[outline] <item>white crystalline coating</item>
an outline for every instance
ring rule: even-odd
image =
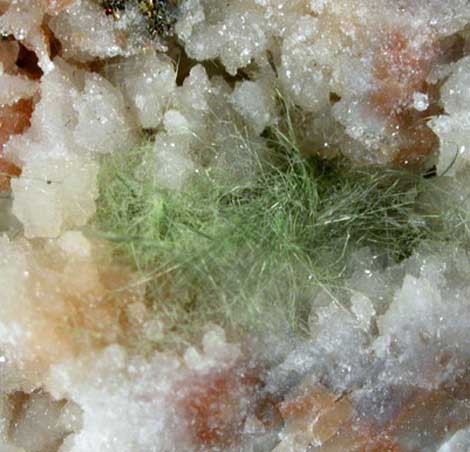
[[[136,127],[127,112],[121,93],[102,77],[72,67],[61,60],[56,59],[55,69],[43,77],[41,85],[41,100],[36,106],[32,116],[30,129],[22,135],[13,136],[3,151],[23,167],[22,175],[11,183],[14,200],[13,211],[23,224],[26,237],[57,237],[65,230],[85,225],[95,211],[95,201],[98,195],[96,178],[98,173],[98,165],[93,155],[130,149],[137,141]]]
[[[106,69],[106,73],[117,87],[122,90],[127,101],[136,112],[140,126],[144,128],[155,128],[160,124],[165,109],[176,87],[176,75],[174,66],[171,60],[153,52],[147,52],[126,59],[118,63],[114,62]]]
[[[175,190],[181,190],[189,180],[208,169],[214,172],[214,175],[220,174],[224,181],[240,178],[250,178],[256,170],[256,156],[263,152],[265,144],[258,135],[268,124],[275,121],[276,115],[274,102],[269,96],[263,83],[254,85],[249,84],[235,94],[224,80],[217,77],[209,78],[203,66],[195,65],[181,87],[177,87],[172,98],[168,101],[168,109],[164,116],[163,123],[165,130],[157,134],[154,145],[155,153],[155,168],[158,181],[162,186]],[[254,99],[242,107],[242,98],[247,96],[246,89],[262,94],[258,99]],[[240,132],[242,125],[250,123],[255,117],[258,122]],[[243,116],[250,117],[249,121],[243,122]]]
[[[260,11],[248,2],[235,2],[227,5],[222,2],[211,4],[204,0],[191,0],[183,5],[180,19],[176,27],[176,31],[185,44],[189,56],[198,60],[213,59],[219,57],[229,73],[235,75],[238,69],[248,65],[252,59],[260,55],[266,50],[267,40],[264,29],[264,20]]]
[[[232,95],[232,100],[236,109],[242,116],[246,122],[252,126],[257,134],[261,134],[266,127],[272,123],[276,114],[275,107],[275,103],[272,95],[269,91],[270,87],[263,86],[262,82],[244,81],[237,85]]]
[[[5,105],[12,104],[21,99],[33,97],[38,88],[38,83],[20,76],[16,76],[3,73],[4,74],[0,74],[0,105]]]
[[[313,314],[317,320],[312,323],[311,332],[313,339],[301,344],[288,354],[286,360],[271,371],[268,380],[268,388],[275,393],[296,385],[307,376],[313,379],[320,379],[334,392],[341,393],[362,380],[370,362],[371,354],[368,348],[370,338],[357,318],[346,309],[332,302],[327,306],[319,309]]]
[[[254,0],[253,3],[262,7],[262,12],[264,19],[264,26],[270,35],[285,37],[292,29],[292,28],[301,15],[309,13],[306,0],[292,0],[288,1],[284,0]],[[271,51],[274,47],[271,42],[270,49]]]
[[[323,10],[327,5],[327,4],[331,2],[328,0],[310,0],[309,6],[310,4],[310,9],[317,14],[322,12]]]
[[[344,127],[345,132],[351,139],[352,143],[345,140],[351,147],[346,148],[342,151],[354,160],[361,160],[371,163],[386,164],[390,158],[390,147],[382,144],[382,140],[387,139],[392,145],[397,145],[397,137],[387,137],[387,122],[384,118],[373,113],[361,100],[348,99],[337,103],[332,108],[333,117]],[[373,151],[364,153],[364,148]],[[359,143],[360,146],[354,145],[353,143]]]
[[[78,432],[83,426],[83,413],[79,406],[72,402],[69,401],[64,403],[59,416],[56,423],[64,431],[68,433],[74,432]]]
[[[44,156],[37,154],[26,162],[23,167],[21,176],[11,182],[14,199],[13,212],[23,225],[26,237],[57,237],[64,230],[85,225],[95,211],[95,201],[98,195],[97,183],[98,165],[88,157],[71,154],[70,155]]]
[[[426,388],[435,387],[459,371],[459,365],[465,365],[470,356],[468,349],[465,345],[470,342],[470,334],[466,325],[470,309],[468,297],[470,271],[465,253],[453,248],[440,248],[431,252],[419,252],[401,264],[385,270],[368,271],[367,281],[359,281],[356,275],[349,284],[356,293],[352,299],[352,310],[357,316],[359,303],[367,307],[368,317],[378,322],[378,333],[372,342],[372,335],[363,335],[360,331],[360,316],[355,317],[334,304],[317,310],[318,321],[312,326],[313,341],[293,354],[280,368],[285,374],[289,362],[293,373],[311,372],[315,377],[343,384],[357,372],[356,377],[366,376],[368,371],[367,363],[373,355],[368,354],[373,350],[384,366],[383,375],[378,379],[377,384],[404,384]],[[453,358],[448,364],[439,363],[436,358],[442,353],[448,353]],[[346,368],[346,372],[338,379],[338,368]],[[385,310],[383,314],[372,315],[374,310]],[[377,292],[376,284],[387,289]],[[336,363],[325,367],[325,360]],[[379,295],[385,300],[374,300]],[[377,309],[372,308],[371,302],[376,304]],[[356,366],[362,359],[362,366]]]
[[[73,107],[77,114],[77,124],[74,130],[74,138],[77,144],[92,153],[110,153],[114,151],[123,151],[129,149],[139,141],[135,131],[136,127],[127,113],[121,92],[110,84],[107,80],[95,74],[86,74],[83,92],[74,101]]]
[[[0,29],[3,35],[13,34],[17,40],[22,40],[41,26],[44,10],[42,0],[15,0],[10,2],[9,6],[5,13],[0,18]]]
[[[35,106],[31,121],[31,126],[25,133],[11,137],[10,142],[5,145],[4,152],[11,159],[19,163],[27,160],[28,155],[38,152],[42,145],[45,149],[46,154],[49,147],[61,147],[66,151],[68,147],[73,145],[73,130],[77,123],[76,113],[73,107],[73,102],[83,88],[84,84],[84,71],[67,64],[62,60],[56,57],[55,64],[55,69],[42,77],[40,87],[40,100]]]
[[[467,361],[470,355],[464,345],[470,340],[468,329],[465,325],[470,309],[468,299],[465,295],[469,288],[468,279],[470,275],[467,259],[463,253],[451,248],[440,250],[441,256],[437,254],[419,253],[404,263],[401,268],[388,270],[389,274],[390,286],[398,284],[393,300],[383,316],[378,318],[379,335],[375,342],[374,348],[393,343],[392,347],[387,346],[378,354],[391,361],[387,375],[389,380],[400,379],[408,384],[425,387],[431,387],[440,383],[447,378],[451,378],[452,372],[458,372],[458,365]],[[443,353],[448,353],[453,358],[447,365],[438,363],[435,358]],[[395,359],[393,349],[398,352],[399,357]],[[403,279],[397,278],[401,273]],[[425,374],[420,370],[426,368]]]
[[[442,173],[446,172],[450,175],[453,175],[466,165],[470,159],[470,114],[468,111],[468,105],[470,101],[470,57],[466,57],[455,64],[451,75],[441,90],[442,100],[446,114],[433,119],[429,121],[429,125],[439,137],[441,143],[438,166],[437,167],[438,173]]]
[[[147,359],[130,355],[121,347],[116,345],[108,347],[102,351],[83,355],[78,359],[68,360],[52,367],[46,384],[48,389],[55,398],[67,398],[74,401],[83,411],[83,428],[69,437],[61,448],[60,452],[88,452],[92,450],[98,452],[111,450],[145,452],[196,450],[197,446],[192,443],[184,420],[178,417],[177,401],[180,396],[176,391],[178,386],[187,387],[194,370],[185,366],[181,360],[174,356],[157,353]],[[197,355],[202,362],[211,363],[219,369],[237,359],[238,346],[226,343],[224,335],[219,329],[207,332],[203,340],[203,352]],[[204,367],[201,371],[207,371],[207,366]]]
[[[411,275],[407,275],[399,292],[395,294],[395,299],[385,314],[379,321],[379,328],[382,335],[393,336],[397,337],[400,342],[411,344],[419,342],[418,335],[428,328],[431,332],[438,329],[439,325],[439,315],[431,313],[436,308],[437,312],[441,312],[444,307],[444,302],[441,297],[439,289],[428,278],[417,278]],[[415,327],[413,328],[408,327],[407,322]]]
[[[106,59],[118,56],[128,56],[141,53],[143,49],[149,49],[168,50],[163,42],[156,36],[150,37],[147,30],[148,24],[147,17],[140,4],[128,1],[124,11],[120,10],[118,15],[106,14],[103,3],[90,0],[73,0],[58,10],[48,22],[49,26],[62,45],[62,55],[66,58],[86,62],[97,58]]]
[[[90,242],[85,237],[82,232],[76,231],[67,231],[56,241],[61,250],[67,254],[72,255],[82,258],[88,258],[92,256],[92,247]]]
[[[207,133],[205,119],[208,108],[208,97],[210,93],[210,82],[204,69],[200,66],[196,66],[191,71],[190,75],[184,82],[183,86],[177,89],[174,97],[169,105],[170,109],[164,119],[164,125],[168,127],[167,131],[157,134],[154,145],[155,151],[155,166],[157,178],[163,186],[175,190],[181,190],[186,182],[196,171],[198,167],[193,155],[192,148],[195,143],[203,143]]]
[[[185,365],[190,369],[200,373],[204,373],[212,369],[220,369],[221,365],[229,366],[234,364],[241,356],[241,351],[238,344],[228,344],[226,341],[225,331],[221,328],[215,326],[203,336],[202,343],[202,353],[198,351],[195,347],[189,347],[184,354]]]
[[[359,322],[365,330],[369,330],[372,319],[375,317],[376,313],[371,301],[368,297],[361,294],[356,294],[351,297],[351,309],[354,314],[357,318]]]
[[[423,254],[411,259],[404,265],[405,275],[400,287],[396,290],[393,302],[383,316],[378,319],[379,335],[374,344],[375,350],[381,349],[378,355],[386,358],[388,370],[384,372],[385,381],[396,382],[401,381],[414,386],[426,388],[433,388],[449,379],[468,361],[470,355],[465,345],[470,341],[469,331],[466,325],[466,320],[470,312],[470,304],[466,295],[469,289],[468,280],[469,276],[468,261],[463,253],[451,249],[442,251],[444,258]],[[447,353],[451,358],[447,364],[439,363],[437,357]],[[398,357],[393,355],[398,351]]]
[[[123,350],[116,346],[105,350],[100,354],[82,358],[77,362],[66,362],[52,369],[48,385],[54,394],[63,394],[76,401],[83,411],[83,429],[68,438],[61,451],[82,452],[93,450],[97,452],[112,450],[131,450],[137,452],[147,452],[165,450],[175,450],[175,437],[180,429],[174,422],[170,390],[175,381],[179,366],[178,362],[169,358],[156,356],[150,361],[128,358]],[[185,441],[179,441],[179,446],[184,447]]]
[[[22,252],[5,238],[1,239],[2,254],[1,263],[2,267],[1,280],[2,284],[1,293],[3,302],[2,305],[2,322],[0,328],[0,336],[3,347],[7,344],[14,347],[13,351],[15,355],[24,353],[26,351],[19,348],[15,350],[19,343],[25,340],[27,335],[25,331],[21,326],[21,322],[18,317],[24,314],[27,319],[32,315],[28,311],[30,307],[27,296],[26,284],[28,279],[28,273],[27,254]]]
[[[370,256],[365,256],[367,265],[367,281],[358,281],[359,269],[348,285],[355,293],[352,300],[352,310],[357,316],[358,296],[369,309],[371,301],[385,313],[372,316],[373,322],[377,322],[378,331],[365,333],[359,316],[355,319],[345,307],[333,302],[328,307],[316,309],[317,322],[312,325],[312,339],[296,347],[278,367],[273,369],[268,378],[268,389],[275,392],[287,388],[297,387],[302,381],[320,381],[327,386],[331,394],[347,394],[355,414],[352,432],[339,434],[339,446],[327,444],[330,450],[343,450],[344,444],[355,444],[355,432],[368,425],[393,425],[394,431],[390,440],[396,444],[412,444],[419,449],[424,443],[434,448],[448,437],[439,451],[467,450],[468,432],[463,430],[452,436],[457,430],[468,425],[468,408],[458,395],[454,396],[446,392],[451,387],[461,388],[466,383],[459,378],[468,371],[470,334],[468,330],[470,275],[466,253],[452,247],[440,247],[419,251],[401,264],[384,269],[370,267]],[[286,446],[303,432],[301,423],[297,428],[284,428],[281,433],[282,445]],[[424,401],[416,403],[413,394],[424,394]],[[375,300],[377,283],[382,289],[378,293],[383,300]],[[423,424],[419,418],[429,415],[427,423]],[[447,429],[441,429],[441,422],[446,422]],[[416,428],[416,434],[408,432],[410,428]],[[423,440],[423,431],[429,439]],[[433,402],[433,397],[438,397],[437,402]]]
[[[174,190],[181,190],[185,182],[196,170],[196,166],[191,157],[189,143],[187,138],[183,136],[170,136],[166,134],[159,134],[155,141],[155,146],[156,159],[155,164],[157,180],[165,187]]]
[[[329,92],[328,81],[325,75],[322,67],[317,60],[316,56],[318,52],[318,43],[316,42],[319,38],[318,19],[309,16],[299,18],[295,26],[294,30],[283,42],[280,72],[280,81],[286,91],[296,103],[304,108],[308,111],[319,111],[327,105],[329,97]]]
[[[437,83],[445,78],[445,74],[437,70],[445,59],[456,58],[451,42],[454,33],[464,28],[470,17],[470,7],[464,0],[446,1],[434,0],[425,2],[414,0],[399,3],[389,0],[382,0],[372,3],[366,0],[288,0],[244,0],[228,4],[221,0],[190,0],[183,3],[176,27],[176,31],[190,56],[197,60],[218,59],[231,75],[242,69],[249,74],[269,65],[275,68],[279,87],[283,96],[307,112],[313,112],[338,131],[336,138],[328,149],[316,144],[328,133],[319,121],[314,127],[306,127],[305,133],[313,137],[316,151],[331,156],[339,149],[351,159],[365,163],[386,164],[397,158],[406,165],[415,158],[425,160],[436,152],[435,136],[426,128],[424,115],[411,120],[416,124],[407,123],[416,112],[423,113],[436,101],[426,92],[421,92],[426,78],[433,75]],[[313,143],[309,140],[305,145],[309,151]],[[255,71],[250,65],[255,62]]]
[[[81,410],[77,405],[70,402],[60,401],[54,401],[46,392],[37,390],[29,394],[25,392],[13,392],[0,395],[0,423],[2,431],[0,433],[0,451],[5,452],[33,452],[56,451],[66,436],[81,428]]]
[[[163,125],[170,135],[182,135],[190,133],[190,128],[189,123],[183,115],[177,110],[171,109],[166,112],[163,119]]]
[[[460,113],[466,110],[466,108],[470,99],[470,76],[469,72],[470,62],[470,57],[465,57],[453,66],[451,75],[441,90],[441,95],[446,112],[451,115]]]
[[[178,93],[179,94],[173,102],[188,110],[194,110],[197,112],[207,112],[209,108],[208,101],[211,94],[216,92],[212,86],[206,71],[202,65],[197,65],[192,68],[188,77],[184,80],[182,88]]]
[[[182,16],[178,22],[177,27],[177,31],[180,38],[186,41],[186,40],[190,39],[194,27],[198,26],[204,22],[206,18],[206,15],[203,8],[201,0],[187,0],[182,6],[181,10]]]
[[[89,60],[94,57],[107,58],[125,54],[126,45],[125,36],[123,40],[119,41],[119,34],[115,31],[113,18],[104,14],[102,9],[99,4],[90,0],[79,0],[72,2],[71,6],[50,20],[49,25],[55,36],[61,41],[63,48],[64,56],[68,58],[71,57],[83,60]]]
[[[245,0],[227,4],[222,1],[190,0],[182,4],[181,13],[176,26],[176,31],[179,37],[184,41],[186,49],[190,56],[198,60],[212,59],[219,58],[230,74],[236,74],[237,70],[246,66],[253,60],[265,60],[267,49],[274,50],[276,45],[269,41],[275,36],[283,36],[289,27],[294,26],[300,15],[308,12],[305,0]]]

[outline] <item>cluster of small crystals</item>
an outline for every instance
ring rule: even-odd
[[[0,383],[0,450],[10,452],[144,452],[208,450],[345,451],[372,450],[461,452],[470,450],[470,416],[468,406],[470,279],[467,255],[451,247],[422,249],[401,264],[387,268],[367,250],[359,251],[350,265],[356,272],[340,294],[320,293],[310,317],[310,340],[275,338],[248,351],[239,344],[229,342],[220,328],[210,325],[199,345],[186,346],[184,353],[154,351],[153,345],[166,328],[148,310],[139,277],[114,261],[106,245],[79,232],[96,213],[98,165],[106,155],[123,152],[139,144],[143,129],[153,134],[153,158],[143,163],[168,190],[183,190],[204,172],[225,183],[240,183],[255,176],[255,158],[268,150],[263,132],[278,121],[277,95],[297,106],[300,145],[305,152],[320,152],[327,157],[341,153],[358,162],[416,164],[435,159],[443,197],[434,201],[435,206],[455,204],[470,212],[470,70],[468,29],[470,6],[466,0],[184,0],[174,29],[190,60],[157,37],[168,32],[163,1],[0,0],[0,123]],[[26,54],[38,59],[34,71],[20,59]],[[148,40],[149,22],[153,20],[156,35]]]
[[[388,450],[411,451],[420,450],[445,451],[449,450],[464,451],[470,447],[470,414],[467,403],[469,395],[468,381],[469,363],[468,343],[470,339],[467,320],[470,312],[468,255],[456,248],[422,248],[400,265],[384,268],[380,258],[363,249],[354,256],[352,265],[356,270],[343,292],[332,298],[332,293],[320,293],[316,302],[319,307],[310,317],[311,340],[295,346],[282,363],[271,371],[267,379],[269,391],[286,393],[280,407],[285,423],[280,435],[281,441],[275,450],[279,452],[311,450],[325,451]]]
[[[393,162],[406,165],[419,164],[433,156],[437,148],[437,139],[425,122],[438,109],[437,94],[442,67],[460,57],[465,47],[465,26],[470,18],[470,6],[463,0],[443,1],[439,0],[398,2],[391,0],[372,2],[365,0],[251,0],[227,2],[223,1],[189,0],[183,3],[176,30],[189,55],[199,61],[218,58],[231,75],[251,64],[272,67],[283,95],[304,110],[305,146],[307,151],[322,151],[327,156],[339,151],[357,161],[378,163]]]
[[[56,57],[53,69],[41,78],[40,98],[31,117],[31,127],[23,134],[13,136],[4,147],[4,155],[22,167],[21,177],[12,180],[13,211],[23,224],[26,237],[53,237],[70,228],[83,226],[94,213],[97,194],[96,179],[98,170],[97,155],[127,149],[137,143],[137,130],[132,118],[127,114],[122,94],[100,75],[75,68]]]

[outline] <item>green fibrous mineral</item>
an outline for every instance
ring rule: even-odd
[[[247,184],[225,186],[211,178],[209,173],[196,179],[181,193],[162,189],[155,178],[152,163],[152,143],[147,144],[103,161],[100,177],[100,194],[96,224],[99,234],[113,242],[117,253],[142,273],[142,284],[146,284],[147,300],[169,328],[164,341],[185,340],[208,322],[219,323],[230,329],[284,328],[291,332],[304,332],[317,292],[322,289],[332,294],[341,289],[341,281],[348,276],[348,261],[353,252],[367,247],[388,263],[396,262],[410,255],[417,244],[429,240],[455,240],[463,223],[456,212],[448,215],[416,201],[434,189],[434,180],[396,170],[352,167],[341,161],[326,161],[302,156],[297,148],[294,132],[275,128],[269,132],[272,153],[267,161],[260,161],[258,176]]]

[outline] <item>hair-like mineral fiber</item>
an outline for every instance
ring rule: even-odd
[[[333,292],[347,274],[347,259],[355,249],[369,247],[392,263],[410,255],[416,244],[425,240],[468,240],[467,217],[457,209],[442,212],[419,202],[423,193],[437,189],[434,180],[404,171],[354,167],[340,160],[330,161],[302,156],[297,146],[296,129],[290,110],[286,107],[283,122],[267,133],[272,152],[269,158],[259,162],[259,173],[255,181],[242,185],[225,186],[210,177],[210,172],[189,184],[182,193],[162,189],[147,165],[153,147],[149,143],[103,161],[100,177],[100,194],[96,228],[100,234],[114,243],[118,254],[132,263],[142,274],[142,283],[147,285],[147,299],[169,326],[165,341],[190,341],[192,334],[210,320],[230,327],[256,328],[261,325],[284,326],[290,330],[303,331],[317,290],[324,287]]]

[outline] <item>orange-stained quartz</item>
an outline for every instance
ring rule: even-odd
[[[222,370],[218,370],[211,373],[197,376],[185,384],[189,389],[180,402],[180,407],[194,442],[204,447],[215,448],[219,450],[238,445],[241,439],[245,420],[248,413],[248,401],[253,399],[260,382],[256,377],[249,372],[240,374],[238,373],[243,367],[239,365]]]
[[[54,35],[48,26],[43,26],[42,29],[45,39],[46,44],[49,51],[49,55],[52,61],[57,55],[61,54],[62,46],[60,42]]]
[[[311,449],[311,451],[332,452],[405,452],[400,445],[400,437],[412,434],[425,434],[432,435],[438,442],[451,432],[454,432],[466,426],[470,420],[470,414],[464,403],[459,404],[459,400],[467,400],[470,394],[470,385],[468,385],[468,374],[460,381],[455,382],[450,388],[444,387],[429,391],[421,389],[416,390],[404,400],[399,410],[394,413],[385,425],[381,426],[374,425],[373,421],[366,418],[361,420],[359,425],[353,427],[351,423],[346,424],[328,441],[320,447]]]
[[[394,123],[394,118],[400,114],[402,108],[407,107],[414,92],[423,90],[427,76],[439,54],[439,46],[431,42],[416,49],[409,40],[400,32],[391,32],[385,38],[384,43],[379,50],[374,62],[374,79],[378,86],[371,96],[371,102],[377,112],[389,117]]]
[[[26,100],[22,99],[12,105],[8,105],[0,107],[0,192],[9,191],[11,177],[17,177],[21,172],[18,167],[2,158],[2,148],[12,135],[20,134],[30,126],[30,120],[33,109],[33,105],[32,100]]]
[[[426,78],[433,66],[442,55],[442,46],[430,38],[430,42],[417,48],[400,32],[391,32],[387,36],[375,59],[374,66],[374,76],[377,86],[370,95],[370,103],[373,109],[380,115],[386,118],[391,132],[399,133],[399,149],[394,158],[394,162],[400,166],[414,166],[418,167],[437,149],[439,142],[435,134],[426,126],[426,119],[435,112],[427,110],[423,112],[418,112],[413,109],[412,99],[415,92],[426,94],[433,100],[435,88],[426,84]]]
[[[316,385],[315,386],[302,388],[302,394],[292,398],[290,397],[279,404],[278,408],[284,420],[291,420],[307,417],[316,417],[320,411],[331,408],[335,402],[335,396],[327,391],[322,385]]]
[[[10,189],[10,181],[12,177],[17,177],[21,174],[21,170],[17,166],[12,163],[0,158],[0,193],[4,192],[8,192]]]
[[[373,434],[369,436],[355,431],[349,425],[348,427],[340,431],[328,442],[316,448],[309,449],[309,452],[390,452],[405,452],[393,439],[389,438],[385,435]]]
[[[29,284],[30,310],[18,311],[19,320],[23,318],[23,325],[28,327],[30,335],[24,345],[23,359],[25,368],[40,372],[48,369],[51,365],[70,358],[77,354],[100,348],[116,342],[123,343],[133,336],[126,313],[126,306],[135,301],[137,295],[130,291],[123,291],[122,287],[128,287],[131,276],[129,270],[120,266],[113,266],[99,269],[96,262],[84,258],[67,264],[55,257],[51,261],[51,256],[36,256],[38,267],[42,265],[42,271],[37,268],[29,272],[31,280]]]
[[[401,167],[420,168],[439,146],[439,139],[431,129],[424,123],[417,122],[404,127],[402,131],[402,143],[399,150],[394,157],[394,163]]]
[[[30,125],[30,120],[33,109],[33,102],[29,99],[22,99],[11,105],[0,106],[0,153],[4,145],[12,135],[23,133]]]
[[[0,61],[3,67],[4,72],[12,74],[15,74],[17,70],[16,66],[16,62],[19,54],[19,43],[13,39],[7,38],[2,39],[4,40],[0,40]]]
[[[256,402],[255,411],[254,413],[257,420],[268,430],[277,428],[283,424],[283,418],[280,412],[277,404],[275,399],[271,396],[266,396],[261,398]]]
[[[288,396],[285,401],[279,403],[279,410],[285,422],[285,432],[296,437],[301,444],[325,444],[341,430],[345,425],[349,425],[352,415],[352,405],[350,401],[347,397],[337,397],[321,384],[311,384],[307,382],[301,385],[295,393]]]

